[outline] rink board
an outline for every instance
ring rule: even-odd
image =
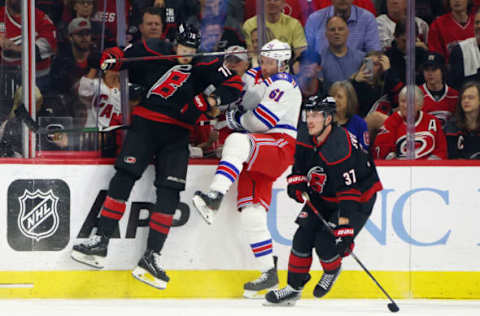
[[[0,222],[2,229],[0,243],[0,297],[44,297],[67,298],[98,297],[108,298],[133,297],[237,297],[241,295],[243,283],[257,276],[255,262],[248,246],[242,239],[238,213],[235,208],[235,187],[227,194],[218,217],[212,226],[207,226],[192,208],[190,201],[195,190],[207,188],[215,170],[214,165],[190,165],[186,191],[181,193],[181,203],[176,215],[178,226],[172,228],[163,252],[163,263],[172,279],[166,291],[156,291],[134,280],[129,273],[143,253],[147,234],[148,210],[156,192],[152,185],[154,172],[151,166],[134,188],[115,239],[111,243],[105,271],[94,271],[70,260],[70,251],[73,244],[86,237],[93,229],[110,178],[115,170],[109,165],[58,165],[0,164],[1,209]],[[392,296],[400,298],[480,298],[480,266],[478,223],[480,219],[479,188],[480,167],[473,166],[455,167],[390,166],[378,168],[384,187],[378,198],[372,217],[357,239],[356,254],[375,275]],[[287,198],[285,175],[274,184],[273,200],[268,215],[268,225],[274,241],[274,251],[279,257],[280,276],[284,283],[292,235],[297,227],[293,222],[302,206]],[[352,258],[344,260],[342,276],[328,298],[379,298],[384,296]],[[313,281],[320,279],[320,265],[315,258],[312,268]],[[315,281],[306,287],[305,297],[310,297]]]

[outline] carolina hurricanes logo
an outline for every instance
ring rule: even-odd
[[[327,179],[327,176],[322,167],[316,166],[314,167],[308,171],[307,176],[310,187],[315,191],[319,193],[322,193]]]
[[[420,158],[425,157],[432,153],[434,149],[436,144],[434,135],[429,132],[415,132],[415,160]],[[397,157],[406,157],[407,153],[407,141],[406,134],[398,139],[396,143],[397,149]]]
[[[444,110],[439,110],[437,111],[433,111],[427,112],[430,114],[434,116],[438,119],[440,120],[442,128],[444,125],[445,127],[446,122],[449,120],[452,115],[452,112]]]

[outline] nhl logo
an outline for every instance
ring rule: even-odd
[[[20,206],[20,211],[18,217],[18,226],[23,235],[29,238],[34,239],[38,242],[40,240],[52,236],[57,230],[59,226],[59,217],[57,209],[59,198],[55,195],[51,189],[45,193],[38,189],[32,193],[31,191],[25,190],[22,196],[18,198]]]

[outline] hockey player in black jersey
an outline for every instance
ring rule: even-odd
[[[333,236],[313,211],[306,204],[297,217],[296,222],[299,226],[294,234],[289,261],[287,287],[266,293],[267,304],[292,305],[300,298],[303,287],[310,279],[309,271],[312,263],[312,249],[316,251],[324,272],[313,292],[314,296],[321,297],[328,293],[340,273],[343,257],[348,256],[353,249],[354,239],[363,227],[371,213],[376,199],[376,194],[382,187],[373,160],[351,133],[333,123],[336,107],[334,99],[329,97],[322,100],[317,95],[308,99],[304,106],[306,114],[306,127],[299,128],[298,132],[294,166],[291,174],[287,179],[289,197],[300,203],[304,202],[303,194],[307,193],[311,201],[323,217],[331,226],[336,237]]]
[[[223,103],[227,104],[239,98],[242,89],[241,78],[223,67],[220,60],[212,59],[205,61],[184,57],[128,63],[108,63],[112,58],[117,60],[124,57],[151,56],[169,55],[174,53],[170,45],[158,39],[153,39],[135,44],[124,51],[118,48],[109,49],[104,52],[100,61],[103,69],[128,69],[130,82],[144,86],[146,92],[141,101],[132,112],[132,123],[128,131],[120,154],[115,163],[116,172],[110,182],[108,194],[103,205],[96,234],[86,241],[73,247],[72,259],[97,268],[103,268],[108,248],[109,241],[126,208],[126,202],[135,183],[141,176],[150,162],[155,164],[155,182],[157,199],[149,220],[149,233],[145,253],[132,273],[135,278],[152,286],[161,289],[165,289],[169,278],[161,265],[162,260],[160,254],[172,224],[174,214],[179,202],[179,192],[184,190],[189,156],[188,146],[189,134],[199,116],[203,113],[211,114],[216,111],[216,106]],[[200,36],[194,28],[180,26],[177,40],[176,55],[195,54],[200,42]]]

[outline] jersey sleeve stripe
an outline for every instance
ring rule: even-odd
[[[261,121],[264,124],[270,129],[273,128],[273,125],[270,123],[268,121],[258,114],[256,108],[253,112],[253,113],[257,119]]]
[[[275,114],[262,104],[259,104],[258,107],[259,107],[266,112],[277,122],[279,121],[279,119]]]

